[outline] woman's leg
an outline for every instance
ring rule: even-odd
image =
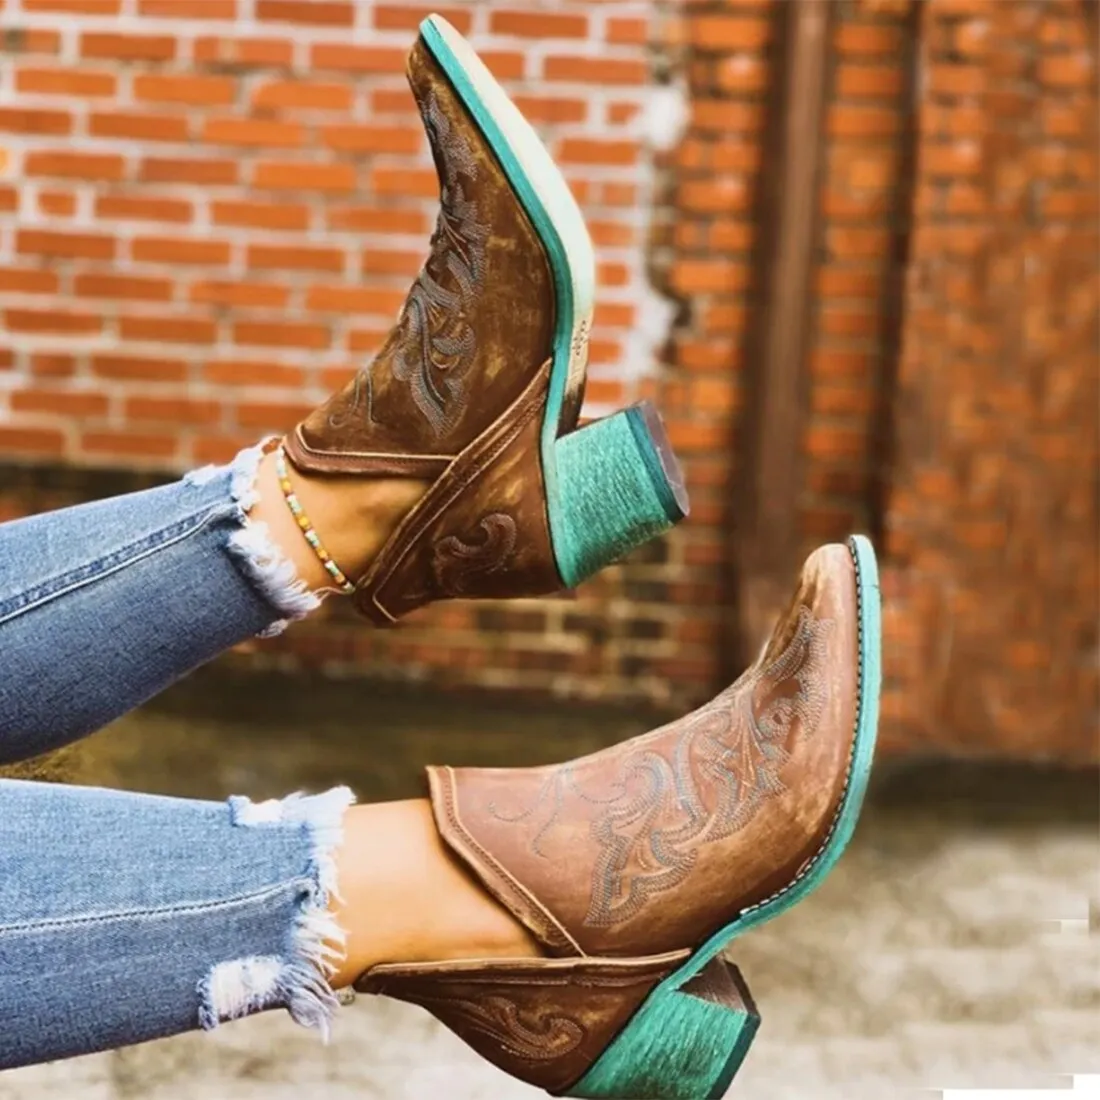
[[[215,803],[13,781],[0,781],[0,1069],[146,1041],[276,1007],[286,1007],[298,1022],[326,1031],[336,1000],[332,990],[348,984],[377,962],[452,958],[538,955],[533,939],[446,854],[426,801],[351,807],[351,793],[342,787],[319,796],[258,803],[241,798]]]
[[[0,525],[0,762],[28,757],[84,736],[136,706],[225,649],[253,635],[276,632],[284,621],[301,617],[320,603],[316,592],[331,582],[289,511],[275,475],[273,456],[256,447],[245,451],[228,467],[202,469],[171,485]],[[352,578],[362,571],[394,526],[423,490],[417,481],[322,479],[294,475],[294,487],[335,558]]]

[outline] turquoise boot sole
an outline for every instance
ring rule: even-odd
[[[566,435],[559,434],[563,402],[572,373],[584,371],[594,285],[594,262],[586,229],[566,184],[535,135],[464,40],[439,16],[429,16],[420,26],[421,37],[487,141],[546,250],[554,280],[556,310],[552,365],[540,443],[549,524],[556,565],[565,587],[570,588],[639,545],[662,533],[688,514],[688,504],[682,477],[657,413],[646,402]]]
[[[866,538],[855,535],[848,543],[856,568],[859,623],[859,694],[856,724],[846,788],[829,837],[816,857],[791,884],[771,898],[747,910],[708,941],[680,969],[660,984],[580,1082],[568,1091],[567,1096],[624,1100],[719,1100],[724,1096],[756,1033],[758,1016],[738,972],[718,954],[736,937],[782,913],[807,896],[824,880],[847,846],[859,816],[870,771],[877,728],[881,670],[881,617],[878,572],[873,548]]]

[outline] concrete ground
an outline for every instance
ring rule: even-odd
[[[927,1094],[930,1088],[1052,1086],[1059,1074],[1100,1072],[1100,983],[1096,774],[928,764],[917,767],[880,766],[856,839],[830,879],[804,904],[737,943],[731,954],[746,976],[764,1017],[761,1032],[730,1094],[740,1100],[854,1100]],[[417,790],[417,772],[425,761],[508,763],[557,759],[639,731],[647,717],[608,711],[524,712],[475,700],[441,703],[365,685],[252,680],[240,684],[213,674],[188,683],[91,740],[74,763],[83,781],[199,797],[222,797],[234,791],[263,798],[338,781],[352,783],[364,798],[403,796]],[[326,1048],[280,1012],[139,1047],[0,1075],[0,1099],[169,1100],[301,1100],[306,1097],[414,1100],[515,1100],[540,1094],[499,1074],[417,1008],[362,996],[339,1014],[334,1041]]]

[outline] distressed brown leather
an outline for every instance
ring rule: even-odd
[[[429,768],[433,805],[440,834],[494,895],[556,955],[638,956],[695,946],[739,914],[792,884],[820,852],[833,825],[847,781],[858,707],[858,620],[855,569],[849,549],[840,545],[821,548],[805,564],[796,596],[759,659],[736,683],[700,709],[653,732],[564,765],[525,769]]]
[[[596,995],[561,975],[598,973],[618,960],[660,971],[670,957],[681,960],[739,915],[794,886],[816,863],[832,833],[848,781],[859,709],[859,612],[855,564],[847,546],[821,547],[806,561],[793,600],[756,662],[736,683],[694,713],[649,733],[567,764],[529,769],[429,768],[432,803],[439,834],[482,884],[534,934],[552,958],[518,963],[440,963],[424,967],[380,967],[366,975],[360,987],[422,1004],[498,1067],[552,1091],[563,1091],[582,1077],[602,1051],[593,1040],[553,1054],[586,1004],[599,1020],[585,1025],[593,1037],[623,1026],[664,973],[655,973],[652,984]],[[755,1011],[740,979],[713,963],[681,988],[684,993]],[[523,1050],[533,1033],[547,1036],[544,1059]]]
[[[686,951],[655,958],[631,960],[541,960],[481,961],[401,966],[385,965],[374,968],[355,985],[359,991],[386,995],[424,1007],[481,1055],[515,1077],[553,1093],[562,1092],[581,1078],[656,986],[686,959]]]
[[[489,145],[421,38],[408,58],[408,78],[426,129],[439,178],[441,205],[429,255],[379,355],[340,392],[306,418],[285,441],[287,456],[300,473],[409,476],[433,483],[357,585],[356,606],[375,623],[386,624],[430,601],[455,597],[534,596],[562,588],[550,540],[538,437],[549,383],[556,309],[553,277],[544,247]],[[583,371],[573,372],[558,425],[559,434],[575,428],[583,389]],[[577,337],[586,344],[587,328]]]
[[[555,313],[553,282],[544,248],[490,148],[425,44],[418,38],[408,58],[407,75],[427,132],[439,178],[441,205],[429,255],[395,325],[377,356],[339,393],[300,424],[286,444],[290,460],[302,471],[333,473],[435,473],[504,414],[550,355]]]

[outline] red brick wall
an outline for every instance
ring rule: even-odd
[[[404,57],[424,8],[415,5],[283,0],[8,0],[2,6],[4,61],[0,125],[3,324],[9,371],[0,446],[13,453],[87,463],[181,467],[227,456],[258,433],[284,427],[376,347],[419,266],[434,217],[436,185],[420,123],[403,80]],[[460,29],[472,32],[491,68],[520,95],[521,106],[539,123],[585,204],[600,251],[603,294],[592,348],[595,401],[617,400],[637,311],[646,294],[641,264],[641,229],[648,204],[639,138],[649,70],[645,55],[646,9],[633,5],[572,4],[565,10],[465,4],[449,12]]]
[[[759,275],[761,210],[780,181],[770,174],[765,149],[775,63],[786,5],[765,0],[727,0],[671,7],[676,14],[665,26],[670,59],[684,81],[690,102],[688,125],[677,147],[659,159],[665,186],[653,251],[652,276],[678,305],[659,381],[652,388],[686,468],[692,499],[692,518],[671,537],[665,612],[675,620],[675,653],[661,666],[676,679],[678,699],[698,697],[728,669],[732,602],[730,533],[737,523],[735,492]],[[878,431],[884,397],[879,383],[892,352],[888,292],[897,267],[895,249],[907,216],[904,159],[906,81],[909,70],[910,4],[843,2],[835,5],[820,200],[820,222],[811,327],[809,415],[802,445],[808,459],[798,508],[804,549],[872,527]]]
[[[923,30],[924,96],[904,345],[897,395],[897,461],[887,523],[888,623],[892,644],[884,727],[889,743],[1067,759],[1097,758],[1098,457],[1098,214],[1097,5],[1080,0],[983,3],[977,0],[930,3]]]
[[[420,261],[434,216],[436,185],[400,66],[421,9],[398,3],[249,0],[8,0],[0,3],[5,55],[0,113],[0,459],[169,470],[224,456],[261,432],[285,427],[375,348]],[[1029,440],[1030,480],[1006,480],[1015,493],[1053,479],[1078,525],[1058,529],[1087,549],[1088,505],[1075,494],[1067,441],[1084,431],[1087,325],[1085,238],[1047,233],[1047,221],[1094,226],[1087,206],[1090,65],[1080,42],[1087,4],[1056,5],[1031,29],[1010,26],[1003,9],[1043,7],[990,0],[839,0],[834,7],[811,338],[805,481],[796,504],[806,549],[859,528],[888,534],[887,741],[929,745],[925,679],[941,659],[937,598],[960,587],[977,599],[992,551],[974,543],[969,478],[984,456],[937,435],[936,418],[1000,385],[1004,410],[1027,410],[1011,445]],[[457,3],[446,9],[540,128],[578,194],[599,249],[600,283],[588,415],[646,395],[660,404],[687,471],[694,514],[678,531],[584,586],[575,597],[506,605],[435,607],[390,632],[364,630],[340,609],[256,648],[257,657],[393,676],[682,706],[703,699],[723,673],[732,612],[731,531],[760,262],[759,213],[776,180],[763,151],[784,2],[770,0],[565,0],[559,3]],[[1023,299],[989,295],[987,267],[1005,255],[1013,218],[987,205],[1003,174],[1031,170],[1050,180],[1032,213],[1049,265],[1027,288],[1043,333],[1027,364],[997,356],[1014,348]],[[1026,151],[999,159],[973,150],[1003,111],[995,40],[1033,51]],[[988,372],[960,383],[960,333],[981,335]],[[1023,651],[980,656],[972,645],[960,670],[984,661],[987,677],[1015,676]],[[935,720],[993,729],[1001,712],[941,706]],[[1065,356],[1052,397],[1033,378]],[[1003,243],[986,251],[970,248],[977,223]],[[922,396],[924,363],[932,354],[936,402]],[[919,175],[913,176],[911,126],[920,122]],[[967,83],[978,72],[990,77],[991,99]],[[990,630],[1002,634],[1011,618],[1003,608]],[[987,416],[988,441],[1009,447]],[[908,249],[914,269],[902,295]]]

